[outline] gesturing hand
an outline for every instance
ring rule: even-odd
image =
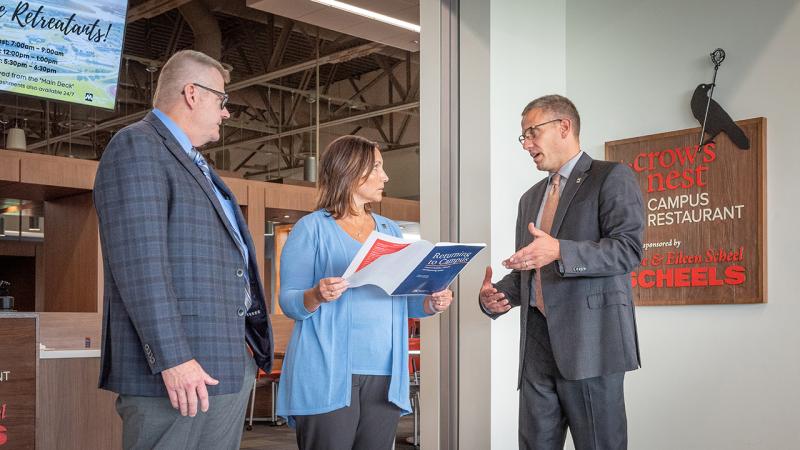
[[[536,228],[533,223],[529,223],[528,229],[533,238],[532,242],[515,253],[503,262],[504,267],[511,269],[524,270],[538,269],[560,258],[560,245],[559,241],[543,231]]]
[[[199,402],[201,412],[207,412],[209,408],[209,396],[205,385],[216,385],[220,382],[207,374],[196,360],[192,359],[186,362],[162,371],[161,374],[173,408],[178,409],[182,416],[196,416]]]
[[[511,307],[508,301],[505,297],[505,294],[497,290],[493,285],[491,281],[492,275],[492,270],[490,266],[487,265],[484,279],[479,294],[480,302],[486,310],[493,314],[497,314],[507,312]]]

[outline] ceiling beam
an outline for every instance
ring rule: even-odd
[[[359,89],[355,92],[348,98],[348,102],[358,97],[361,93],[366,91],[379,82],[382,78],[386,76],[387,72],[383,71],[378,75],[371,81],[364,86]],[[337,108],[332,114],[335,115],[349,105],[346,103]]]
[[[268,72],[273,69],[281,63],[284,54],[289,41],[294,24],[294,21],[288,20],[284,27],[281,30],[276,47],[274,48],[268,63],[267,68]]]
[[[376,117],[370,117],[375,129],[379,132],[379,133],[385,142],[391,142],[385,133],[383,129],[382,124]],[[347,78],[353,88],[355,92],[361,92],[361,91],[355,82],[353,78]],[[362,94],[358,94],[362,101],[366,101]]]
[[[320,129],[341,125],[361,120],[407,110],[419,107],[420,101],[416,101],[392,105],[372,111],[366,112],[343,118],[322,122],[318,125]],[[231,148],[257,144],[286,137],[313,131],[317,128],[316,124],[305,126],[270,135],[234,142],[227,143],[201,150],[204,152],[215,151],[223,148]]]
[[[317,65],[322,65],[334,63],[339,63],[371,55],[386,46],[384,44],[376,43],[367,43],[351,48],[334,52],[330,54],[322,56],[317,60],[312,58],[300,63],[283,68],[277,69],[271,72],[234,83],[231,83],[228,87],[228,91],[234,91],[246,87],[267,82],[302,71],[308,70],[313,68]]]
[[[235,172],[242,168],[246,163],[250,161],[250,159],[254,157],[257,153],[258,152],[252,152],[252,153],[243,159],[233,170]]]
[[[58,143],[73,138],[89,134],[93,132],[120,125],[125,125],[136,120],[143,118],[150,110],[144,110],[124,116],[117,117],[100,123],[95,126],[64,134],[37,142],[29,145],[26,147],[30,150],[48,146],[48,145]]]
[[[402,86],[397,79],[394,74],[394,68],[380,55],[373,54],[371,56],[376,63],[386,72],[390,80],[390,84],[395,88],[402,98],[407,98],[407,92]]]
[[[365,110],[369,108],[377,107],[379,105],[370,104],[355,100],[342,98],[323,94],[317,94],[316,91],[307,89],[305,90],[269,83],[263,83],[262,86],[271,89],[288,92],[316,99],[317,98],[328,101],[332,104],[339,105],[349,106],[353,109]]]
[[[269,169],[269,166],[264,164],[245,166],[241,166],[246,169],[257,169],[253,172],[247,172],[242,176],[247,179],[257,176],[265,176],[268,181],[272,175],[286,171],[302,168],[305,164],[301,164],[304,160],[300,158],[295,158],[296,163],[290,165],[277,167],[273,169]],[[415,148],[419,148],[419,142],[390,146],[380,149],[383,154],[391,151]]]
[[[299,103],[303,97],[298,95],[293,97],[288,117],[283,120],[283,127],[298,122],[294,122],[294,117]],[[304,74],[301,80],[299,87],[303,90],[307,89],[308,85],[312,79],[313,71],[308,69]]]
[[[313,68],[317,63],[321,65],[330,63],[346,61],[368,55],[385,46],[383,44],[369,43],[329,54],[321,57],[319,62],[313,59],[305,61],[278,69],[274,71],[237,82],[229,84],[226,90],[229,93],[251,86],[264,83],[282,77]],[[28,145],[28,149],[35,149],[48,146],[48,145],[119,125],[124,125],[143,118],[149,110],[145,110],[111,119],[98,124],[90,128],[60,135]]]

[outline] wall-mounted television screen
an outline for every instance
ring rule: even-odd
[[[0,90],[114,110],[115,104],[128,0],[36,0],[24,1],[0,0]]]

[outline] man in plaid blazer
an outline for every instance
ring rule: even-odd
[[[116,134],[104,152],[96,178],[94,200],[99,220],[104,266],[104,303],[103,338],[99,387],[119,393],[116,408],[123,421],[123,447],[128,448],[194,448],[239,449],[244,413],[257,366],[268,372],[272,365],[273,342],[263,287],[259,280],[255,248],[234,195],[194,148],[219,139],[219,125],[230,115],[225,107],[228,97],[222,90],[230,75],[217,61],[201,53],[189,50],[176,53],[162,68],[151,113]]]

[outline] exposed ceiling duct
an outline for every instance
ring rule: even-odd
[[[202,0],[195,0],[187,4],[181,5],[178,9],[192,30],[194,37],[194,44],[193,49],[204,53],[219,61],[222,55],[222,41],[220,28],[217,20],[206,5]]]

